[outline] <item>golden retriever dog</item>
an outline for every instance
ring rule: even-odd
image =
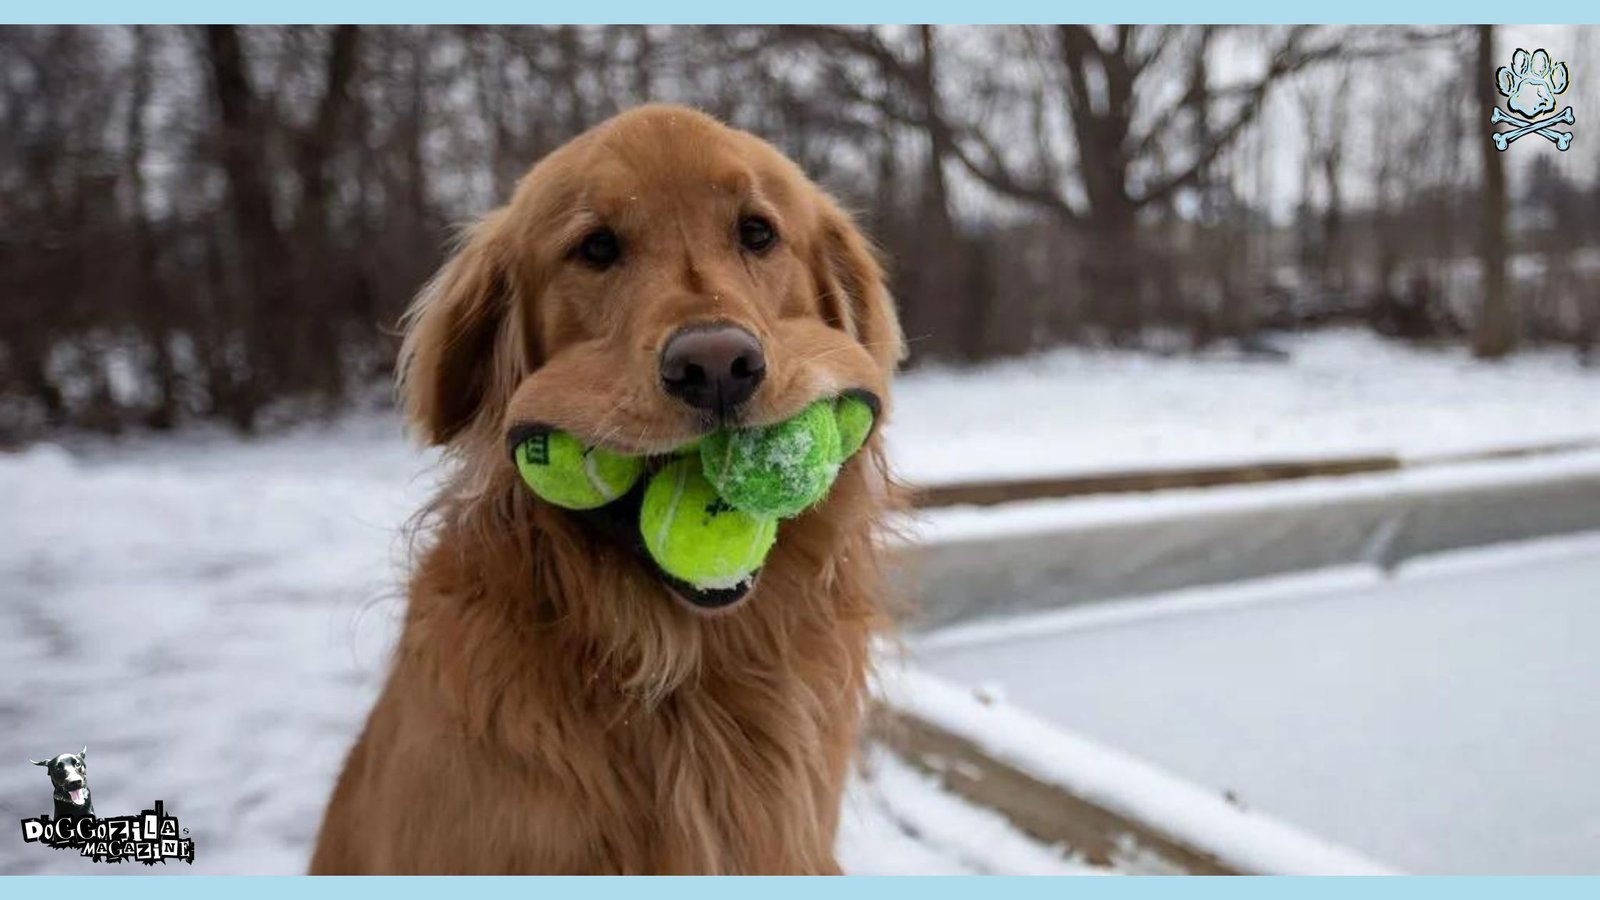
[[[842,792],[862,717],[870,637],[885,624],[881,526],[895,502],[876,427],[866,448],[845,465],[825,502],[780,526],[776,546],[751,585],[702,593],[669,579],[638,549],[638,493],[589,514],[560,510],[535,497],[518,478],[507,435],[531,425],[564,429],[590,443],[653,461],[719,427],[764,425],[789,418],[817,399],[857,391],[888,412],[888,383],[904,345],[879,263],[848,215],[770,144],[685,107],[650,105],[616,116],[548,155],[521,180],[509,204],[483,217],[409,311],[401,362],[401,392],[412,426],[451,457],[445,483],[422,517],[426,539],[409,582],[407,613],[390,675],[332,794],[311,864],[313,873],[838,873],[833,848]]]

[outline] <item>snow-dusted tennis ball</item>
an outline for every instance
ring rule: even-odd
[[[532,434],[518,444],[513,452],[515,463],[523,479],[536,495],[558,506],[575,510],[593,509],[607,504],[626,494],[639,478],[643,468],[643,459],[618,454],[596,447],[586,447],[575,437],[560,430]]]
[[[708,435],[700,445],[704,474],[723,498],[739,509],[758,516],[791,517],[818,503],[830,488],[842,460],[839,430],[834,411],[833,399],[815,402],[796,416],[768,427],[724,430]]]
[[[668,574],[701,590],[731,589],[745,583],[763,563],[776,538],[777,520],[752,515],[728,504],[705,478],[697,457],[675,459],[653,475],[647,484],[640,512],[640,527],[645,547],[659,567]]]
[[[871,406],[867,402],[856,396],[846,395],[841,397],[836,401],[835,412],[840,438],[841,460],[847,459],[859,450],[866,440],[872,428],[875,416]]]

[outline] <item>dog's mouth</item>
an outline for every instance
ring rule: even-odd
[[[86,786],[68,790],[66,796],[71,804],[81,806],[86,801],[88,793]]]
[[[700,588],[666,573],[653,559],[646,548],[639,530],[638,521],[648,478],[641,478],[627,493],[610,504],[590,510],[573,511],[582,521],[630,553],[657,577],[671,594],[695,610],[705,612],[727,612],[745,600],[753,588],[760,573],[759,569],[752,572],[741,582],[730,587],[716,588]]]
[[[659,565],[646,547],[639,525],[640,514],[650,475],[686,452],[695,452],[696,441],[675,445],[673,450],[645,455],[646,474],[636,480],[626,493],[596,508],[568,511],[586,525],[629,553],[657,578],[672,595],[689,607],[699,612],[716,613],[731,611],[750,595],[762,570],[757,567],[735,584],[699,587],[670,574]],[[557,426],[542,422],[521,421],[510,424],[506,433],[508,449],[513,456],[528,438],[555,430]],[[852,397],[868,404],[874,422],[881,417],[882,405],[877,394],[865,389],[854,388],[839,392],[838,396]],[[789,417],[779,415],[763,421],[745,421],[736,427],[762,427]],[[700,435],[723,426],[707,420]],[[627,448],[609,447],[613,452],[627,453]]]
[[[639,518],[650,475],[677,457],[685,449],[680,446],[676,452],[645,456],[646,472],[626,492],[602,506],[585,510],[565,510],[603,537],[628,552],[656,577],[670,593],[691,608],[703,612],[726,612],[737,606],[751,591],[759,575],[759,569],[753,571],[737,584],[702,588],[677,578],[661,568],[648,551],[639,528]],[[530,437],[553,430],[551,426],[540,423],[521,423],[508,428],[507,444],[512,453]]]

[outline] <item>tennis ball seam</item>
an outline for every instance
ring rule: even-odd
[[[583,454],[583,466],[585,474],[592,488],[608,503],[614,501],[620,494],[613,485],[606,481],[597,468],[598,459],[592,448],[587,448]]]
[[[671,471],[658,471],[647,487],[640,513],[641,532],[647,550],[660,570],[698,589],[724,589],[750,583],[776,538],[776,519],[753,516],[728,504],[704,477],[695,460],[680,460],[670,465]],[[680,523],[677,513],[686,502],[692,507]],[[742,551],[737,542],[741,538],[747,541]]]
[[[673,494],[665,515],[657,530],[657,546],[666,546],[670,530],[676,516],[686,484],[689,470],[685,467],[680,467],[676,475]]]
[[[746,578],[750,577],[749,573],[763,563],[764,559],[756,560],[756,550],[762,541],[763,533],[767,526],[767,522],[761,522],[759,527],[752,530],[751,541],[746,553],[742,567],[747,571]]]

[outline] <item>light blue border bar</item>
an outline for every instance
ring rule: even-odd
[[[182,900],[186,898],[249,900],[293,893],[295,900],[376,896],[388,900],[435,900],[469,891],[473,900],[501,897],[529,900],[570,897],[591,900],[625,896],[664,900],[784,900],[825,895],[829,900],[880,900],[895,893],[921,900],[970,900],[975,897],[1069,900],[1156,900],[1172,898],[1211,900],[1393,900],[1419,898],[1446,900],[1590,900],[1600,891],[1600,878],[1558,877],[1437,877],[1413,878],[1353,877],[1295,878],[882,878],[805,879],[693,878],[391,878],[369,879],[321,878],[170,878],[70,876],[30,884],[18,877],[0,879],[0,886],[16,897],[88,895],[126,900]]]
[[[900,0],[808,0],[799,4],[760,0],[610,0],[606,2],[528,2],[524,0],[287,0],[225,3],[197,0],[57,0],[5,0],[0,5],[0,21],[24,23],[108,23],[139,22],[157,24],[207,22],[268,23],[345,23],[378,24],[416,22],[477,23],[794,23],[996,23],[1057,22],[1198,23],[1473,23],[1514,24],[1503,20],[1510,13],[1536,17],[1543,23],[1600,23],[1600,3],[1595,0],[1546,0],[1533,6],[1483,0],[1343,0],[1315,3],[1274,0],[1131,0],[1108,3],[1068,3],[1039,0],[986,0],[927,2]]]

